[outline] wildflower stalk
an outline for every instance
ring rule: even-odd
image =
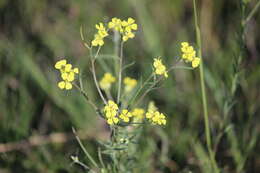
[[[91,63],[92,73],[95,85],[102,100],[103,100],[104,104],[107,104],[107,102],[101,91],[100,87],[97,80],[95,68],[95,59],[96,59],[101,48],[99,45],[99,47],[94,57],[93,58],[92,51],[91,52]]]
[[[205,128],[206,138],[207,148],[208,150],[211,163],[211,165],[215,173],[219,173],[219,171],[215,160],[215,156],[213,152],[211,140],[209,123],[209,119],[207,105],[207,101],[205,85],[204,77],[203,62],[201,46],[201,40],[200,31],[198,23],[196,5],[196,0],[193,0],[194,15],[194,19],[196,31],[196,40],[198,48],[198,56],[201,60],[200,65],[200,79],[202,98],[203,106],[204,118]]]
[[[77,156],[75,157],[76,156],[71,156],[71,160],[72,159],[74,163],[79,165],[88,171],[88,172],[92,173],[96,173],[94,170],[90,169],[87,165],[80,161],[79,160]]]
[[[76,133],[75,129],[73,127],[72,129],[74,134],[76,138],[76,139],[78,142],[81,148],[88,158],[93,165],[97,168],[99,168],[98,165],[88,152],[85,148],[81,141],[79,137]]]
[[[119,77],[118,82],[118,87],[117,100],[117,104],[119,104],[120,97],[121,93],[122,81],[122,70],[123,56],[123,41],[121,41],[120,49],[119,64],[119,70],[118,79]]]

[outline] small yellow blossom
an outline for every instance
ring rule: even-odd
[[[116,78],[110,73],[105,73],[103,77],[100,81],[99,83],[101,88],[101,89],[105,90],[109,90],[111,88],[111,84],[115,82],[116,80]]]
[[[164,125],[166,125],[166,118],[164,114],[159,112],[160,111],[156,111],[150,110],[148,108],[148,110],[146,114],[146,118],[150,120],[153,124]]]
[[[98,23],[100,24],[96,24],[96,29],[98,30],[98,34],[102,37],[104,38],[104,37],[108,36],[108,34],[105,27],[104,27],[103,23]]]
[[[94,39],[94,41],[93,39],[91,43],[92,45],[93,46],[103,46],[104,44],[104,42],[103,37],[98,34],[95,34]]]
[[[104,45],[104,41],[103,39],[108,36],[107,30],[104,25],[103,23],[98,23],[100,24],[96,24],[96,26],[95,26],[98,31],[94,36],[94,41],[93,39],[91,43],[92,45],[93,46],[102,46]]]
[[[147,111],[145,116],[146,116],[147,119],[151,119],[154,115],[154,114],[156,111],[148,109],[148,111]]]
[[[135,108],[132,112],[133,117],[137,119],[138,120],[142,120],[144,117],[144,113],[145,113],[144,109],[140,108]]]
[[[134,36],[134,33],[126,31],[125,33],[124,31],[123,39],[124,43],[126,41],[130,38],[134,38],[135,34]]]
[[[72,84],[70,82],[66,81],[62,81],[58,83],[58,87],[61,89],[65,89],[68,90],[72,89]]]
[[[119,119],[117,117],[118,106],[114,101],[110,100],[109,100],[107,105],[105,106],[103,110],[105,114],[106,119],[107,117],[107,122],[109,125],[113,125],[118,123],[119,121]]]
[[[200,62],[200,58],[195,57],[193,61],[192,62],[192,67],[195,68],[199,66]]]
[[[125,122],[129,122],[131,117],[133,116],[131,112],[130,113],[127,109],[123,109],[120,115],[119,116],[120,120],[121,119]]]
[[[108,23],[108,27],[109,29],[113,29],[120,32],[121,34],[123,32],[122,23],[122,21],[120,19],[116,18],[112,18],[111,22]]]
[[[126,41],[130,38],[134,38],[135,34],[131,31],[133,30],[137,30],[138,27],[137,24],[136,24],[134,19],[130,18],[129,17],[127,21],[124,20],[123,22],[122,20],[123,32],[124,30],[123,35],[123,41]]]
[[[129,77],[125,77],[123,81],[125,86],[125,91],[128,92],[132,91],[132,89],[134,89],[137,84],[137,80]]]
[[[153,117],[152,118],[152,122],[155,124],[162,125],[166,125],[166,121],[165,116],[164,114],[157,111],[156,111]]]
[[[61,70],[67,63],[67,62],[64,58],[63,60],[59,60],[61,61],[56,62],[55,67],[56,69]]]
[[[111,117],[113,118],[108,118],[107,121],[108,124],[111,125],[117,124],[119,121],[120,120],[116,117]]]
[[[192,46],[190,46],[188,42],[182,42],[181,44],[182,48],[181,46],[182,55],[182,59],[186,61],[184,62],[191,62],[193,68],[195,68],[199,66],[200,62],[200,58],[196,57],[196,52]]]
[[[133,18],[129,18],[127,19],[129,20],[125,21],[126,20],[122,21],[122,26],[126,28],[125,29],[126,31],[137,30],[138,27],[137,24],[136,24],[134,19]]]
[[[162,75],[164,75],[167,79],[168,75],[168,72],[167,74],[166,68],[162,63],[160,58],[154,58],[154,62],[153,65],[155,68],[155,74]]]
[[[72,89],[72,83],[75,79],[75,74],[77,74],[79,73],[79,69],[77,68],[72,68],[72,66],[71,64],[67,64],[67,61],[63,59],[64,60],[61,60],[57,62],[56,61],[55,68],[58,69],[60,71],[61,77],[63,81],[61,81],[58,83],[58,87],[61,89],[65,89],[68,90]]]
[[[132,18],[128,18],[128,20],[123,20],[116,18],[111,18],[113,19],[109,22],[108,27],[109,29],[113,29],[117,31],[121,34],[122,34],[122,39],[124,42],[128,40],[129,38],[133,38],[135,37],[135,33],[134,35],[133,31],[137,30],[138,26],[135,22],[136,21]]]

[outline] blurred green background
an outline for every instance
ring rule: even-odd
[[[0,173],[22,172],[33,173],[37,172],[52,173],[85,172],[82,168],[76,165],[72,165],[70,155],[77,155],[84,163],[89,164],[71,133],[73,127],[82,132],[83,141],[90,153],[97,157],[97,140],[104,140],[108,138],[108,129],[104,121],[97,117],[93,109],[87,104],[82,96],[75,89],[69,92],[58,90],[57,83],[59,76],[54,67],[56,61],[65,57],[74,65],[82,69],[85,88],[93,99],[101,105],[90,74],[88,53],[82,43],[79,30],[81,25],[86,40],[92,41],[96,23],[109,21],[113,17],[125,18],[133,17],[140,26],[135,39],[128,41],[125,47],[126,64],[135,61],[135,65],[127,70],[131,77],[139,78],[147,76],[151,71],[152,60],[157,56],[162,56],[163,60],[168,66],[175,63],[180,54],[180,42],[187,41],[195,45],[195,31],[193,17],[192,0],[75,0],[0,0]],[[242,8],[240,0],[202,0],[197,2],[202,36],[203,57],[205,61],[205,74],[212,139],[215,147],[217,161],[223,172],[246,172],[255,173],[260,172],[260,159],[259,136],[260,94],[259,90],[260,82],[260,12],[256,13],[246,26],[244,32],[241,27]],[[151,93],[146,100],[154,100],[156,104],[167,116],[167,127],[150,127],[144,130],[142,139],[138,145],[139,172],[207,172],[208,158],[206,154],[202,105],[200,87],[199,69],[191,71],[177,70],[171,73],[167,81],[157,90]],[[108,40],[101,54],[113,54],[113,42]],[[245,2],[245,17],[254,8],[257,0]],[[98,64],[98,78],[104,73]],[[238,62],[241,56],[243,61]]]

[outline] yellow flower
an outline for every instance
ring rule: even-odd
[[[144,117],[144,113],[145,113],[144,109],[140,108],[135,108],[132,112],[133,117],[137,119],[138,120],[142,120]]]
[[[182,42],[181,44],[182,48],[181,46],[182,55],[182,59],[186,61],[184,62],[190,62],[192,63],[192,67],[195,68],[199,66],[200,62],[200,58],[197,58],[196,56],[196,52],[192,46],[190,46],[188,42]]]
[[[148,111],[146,113],[146,117],[147,119],[151,119],[154,115],[155,111],[150,109],[148,109]]]
[[[130,38],[134,38],[135,34],[131,31],[133,30],[137,30],[138,27],[137,24],[136,24],[134,19],[130,18],[129,17],[127,21],[123,20],[125,21],[122,21],[123,31],[123,40],[124,42],[128,40]]]
[[[111,117],[113,118],[108,118],[107,121],[108,124],[111,125],[117,124],[119,121],[120,120],[116,117]]]
[[[59,60],[61,61],[56,62],[55,67],[56,69],[61,70],[67,63],[67,62],[64,58],[63,60]]]
[[[119,114],[119,118],[123,120],[125,122],[129,122],[131,117],[132,117],[132,113],[127,110],[128,109],[123,109],[120,115]]]
[[[168,75],[168,72],[167,74],[166,68],[162,63],[160,58],[154,58],[154,62],[153,65],[155,68],[155,74],[160,75],[164,75],[167,79]]]
[[[104,45],[104,41],[103,39],[108,36],[108,34],[106,28],[105,28],[103,23],[98,23],[100,24],[96,24],[96,26],[95,26],[98,31],[97,32],[94,36],[94,41],[93,39],[91,43],[92,45],[93,46],[102,46]]]
[[[112,18],[111,22],[108,23],[108,27],[109,29],[113,29],[120,32],[121,34],[123,32],[122,23],[122,21],[120,19],[116,18]]]
[[[80,69],[76,68],[73,69],[71,64],[67,64],[67,61],[65,60],[61,60],[59,61],[55,64],[55,68],[59,70],[61,75],[61,77],[63,80],[58,83],[58,87],[61,89],[65,89],[68,90],[72,89],[72,83],[75,79],[75,74],[78,74]]]
[[[61,89],[65,89],[68,90],[72,89],[72,84],[70,82],[66,81],[62,81],[58,83],[58,87]]]
[[[96,29],[98,29],[98,34],[103,38],[107,36],[108,36],[108,34],[105,27],[104,27],[103,23],[99,23],[99,24],[100,25],[96,24]]]
[[[126,28],[125,29],[126,31],[137,30],[138,27],[137,24],[136,24],[134,19],[133,18],[129,18],[127,19],[129,20],[125,21],[126,20],[122,21],[122,26]]]
[[[109,22],[108,27],[111,29],[113,29],[121,33],[122,35],[122,39],[124,42],[128,40],[130,38],[134,38],[135,34],[131,31],[136,30],[137,30],[138,26],[135,22],[136,21],[132,18],[128,18],[128,20],[124,20],[122,21],[121,19],[115,18],[111,18],[113,19]]]
[[[185,47],[189,46],[188,42],[183,42],[180,44],[184,47]]]
[[[195,68],[199,66],[200,62],[200,58],[195,57],[192,62],[192,67]]]
[[[156,111],[153,117],[152,118],[152,122],[155,124],[162,125],[166,125],[166,121],[165,116],[164,114],[157,111]]]
[[[62,72],[70,72],[72,68],[72,65],[70,64],[66,64],[64,68],[64,71]]]
[[[107,105],[105,106],[103,110],[105,114],[105,116],[107,119],[107,123],[110,125],[117,124],[119,121],[120,120],[116,117],[118,109],[118,105],[114,102],[115,101],[109,100]]]
[[[110,73],[105,73],[103,77],[100,81],[99,83],[101,88],[101,89],[105,90],[109,90],[111,88],[111,84],[115,82],[116,80],[116,78]]]
[[[74,73],[78,74],[79,73],[79,69],[77,68],[75,68],[73,69]]]
[[[159,112],[160,111],[149,110],[149,108],[146,114],[146,118],[150,120],[153,124],[164,125],[166,125],[166,118],[164,114]]]
[[[135,35],[133,35],[135,34],[130,31],[126,31],[125,33],[124,31],[123,40],[124,42],[128,40],[130,38],[134,38]]]
[[[123,81],[125,85],[125,90],[126,92],[130,92],[134,87],[135,89],[135,87],[137,84],[137,80],[129,77],[125,77]]]
[[[95,34],[94,39],[94,41],[93,39],[91,43],[92,45],[93,46],[103,46],[104,44],[104,42],[103,37],[98,34]]]

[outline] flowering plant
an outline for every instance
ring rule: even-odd
[[[163,63],[162,57],[154,58],[151,70],[151,75],[142,83],[136,79],[128,76],[123,77],[123,71],[126,66],[123,66],[123,47],[129,39],[134,39],[138,26],[133,18],[129,18],[126,20],[122,20],[118,18],[112,18],[112,20],[106,24],[102,23],[96,24],[97,32],[89,45],[85,40],[82,33],[81,34],[85,47],[90,51],[91,69],[92,76],[95,86],[100,97],[103,102],[104,106],[100,107],[89,98],[87,91],[84,90],[82,84],[78,85],[75,81],[75,75],[81,72],[78,68],[74,68],[64,59],[60,60],[55,64],[55,68],[59,70],[62,81],[57,84],[60,89],[70,90],[74,87],[77,88],[96,111],[99,116],[104,119],[110,128],[111,132],[111,137],[109,141],[102,144],[103,150],[100,156],[103,154],[109,154],[111,161],[106,164],[103,163],[102,157],[99,157],[101,166],[98,165],[95,160],[87,153],[90,160],[96,168],[93,169],[85,165],[85,167],[94,172],[98,170],[100,172],[125,172],[125,170],[130,170],[132,166],[128,162],[129,158],[135,158],[134,153],[131,154],[126,152],[130,149],[128,148],[135,146],[133,141],[137,140],[142,128],[145,124],[158,125],[167,125],[167,120],[166,115],[158,110],[158,108],[151,102],[146,106],[142,104],[144,97],[161,81],[169,77],[168,73],[175,68],[183,68],[180,66],[174,66],[167,68]],[[99,56],[100,51],[103,45],[104,46],[106,41],[105,38],[109,37],[112,33],[119,35],[120,51],[116,56],[114,63],[115,68],[113,73],[111,72],[105,72],[102,78],[99,81],[98,79],[95,67],[95,63]],[[184,62],[191,62],[192,67],[183,67],[187,69],[192,69],[198,67],[200,63],[200,59],[196,57],[196,53],[193,47],[186,42],[182,42],[181,47],[182,55],[180,60],[184,60]],[[73,156],[72,158],[74,162],[83,165],[77,157]],[[115,93],[112,92],[113,87],[117,92]]]

